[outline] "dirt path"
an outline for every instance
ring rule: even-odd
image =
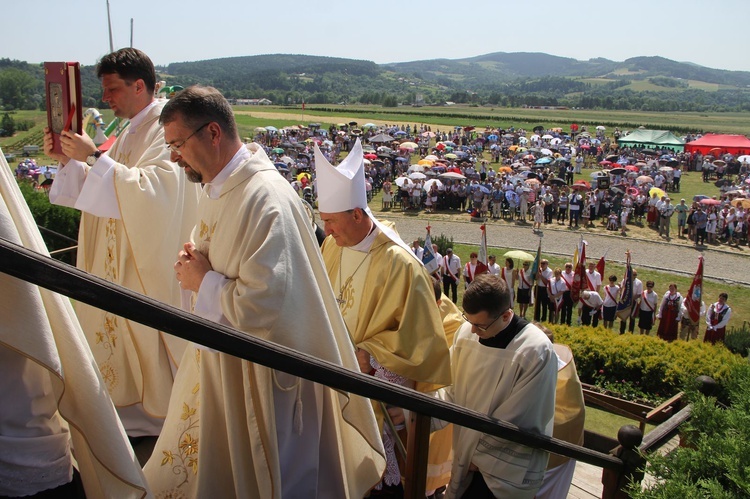
[[[704,254],[704,274],[706,278],[739,284],[750,285],[750,275],[745,270],[750,260],[747,256],[710,248],[699,251],[692,246],[659,241],[631,238],[587,232],[582,235],[588,243],[586,256],[597,259],[605,253],[608,260],[624,264],[626,250],[631,250],[631,261],[634,266],[670,272],[688,276],[694,275],[698,264],[698,256]],[[408,243],[418,238],[424,238],[429,223],[433,235],[445,234],[452,237],[456,243],[478,246],[481,233],[478,223],[467,221],[442,221],[398,213],[379,213],[374,214],[380,219],[393,221],[401,237]],[[539,236],[533,233],[530,225],[514,225],[488,221],[487,226],[488,247],[496,247],[518,249],[534,253],[539,243]],[[542,249],[544,253],[562,256],[571,256],[581,236],[581,232],[552,224],[545,227],[542,233]]]

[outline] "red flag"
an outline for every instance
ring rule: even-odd
[[[476,275],[480,274],[489,273],[489,268],[487,264],[487,246],[486,231],[486,227],[484,224],[480,226],[481,232],[481,237],[477,263],[475,273]]]
[[[605,271],[605,258],[606,254],[600,258],[598,262],[596,267],[596,271],[600,274],[602,278],[602,282],[606,282]]]
[[[575,271],[575,273],[571,290],[571,298],[574,303],[577,303],[580,299],[582,288],[582,286],[587,286],[586,267],[586,257],[585,252],[586,242],[581,240],[581,246],[580,253]]]
[[[302,109],[304,112],[305,108],[305,103],[303,99],[302,104]]]
[[[687,310],[691,320],[696,323],[699,321],[702,301],[703,264],[704,260],[703,256],[699,256],[699,262],[697,270],[692,283],[685,299]]]

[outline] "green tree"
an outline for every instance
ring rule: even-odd
[[[16,129],[15,122],[9,113],[5,113],[0,123],[0,127],[3,131],[1,135],[10,137],[14,135]]]
[[[30,74],[22,70],[14,68],[9,68],[0,72],[0,101],[5,109],[33,109],[35,106],[31,97],[36,94],[38,83]]]

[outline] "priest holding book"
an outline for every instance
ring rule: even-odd
[[[55,152],[55,138],[48,127],[45,131],[45,153],[60,162],[61,166],[50,191],[50,202],[82,210],[77,264],[79,268],[109,281],[175,306],[180,305],[180,288],[171,275],[174,255],[189,236],[197,208],[198,186],[187,181],[175,163],[170,161],[159,119],[165,101],[155,99],[156,76],[153,64],[147,55],[137,49],[125,48],[103,57],[95,69],[103,87],[102,100],[110,105],[116,117],[130,122],[106,152],[101,152],[87,134],[64,131],[58,136],[62,152]],[[137,437],[158,435],[166,415],[174,374],[186,343],[182,340],[107,312],[79,303],[76,312],[108,389],[129,436]]]

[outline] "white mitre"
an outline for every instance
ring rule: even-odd
[[[321,213],[335,213],[344,212],[356,208],[367,209],[367,201],[364,170],[364,157],[361,143],[358,138],[353,147],[347,156],[337,168],[331,165],[322,153],[316,143],[314,148],[318,193],[318,208]]]
[[[320,150],[316,143],[314,147],[319,213],[339,213],[358,208],[364,210],[377,227],[391,240],[406,250],[408,254],[419,260],[409,247],[394,230],[377,220],[367,205],[364,169],[364,157],[361,143],[358,138],[350,152],[337,168],[331,165]]]

